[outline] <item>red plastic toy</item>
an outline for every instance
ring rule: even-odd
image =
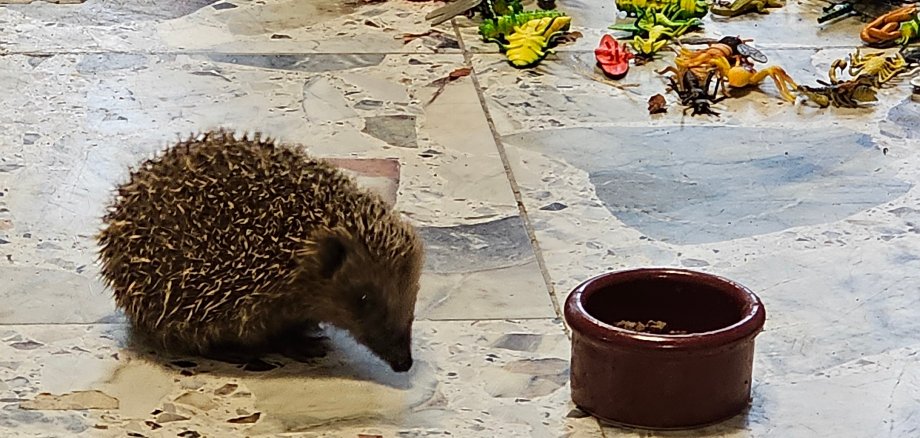
[[[621,47],[616,39],[609,35],[604,35],[601,40],[599,47],[595,49],[595,54],[598,64],[604,73],[609,76],[616,79],[622,78],[628,72],[629,66],[629,60],[634,57],[626,45]]]

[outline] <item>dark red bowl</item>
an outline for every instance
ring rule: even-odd
[[[765,309],[758,297],[744,286],[718,276],[679,269],[639,269],[603,274],[581,284],[568,296],[563,314],[572,330],[571,390],[574,403],[585,411],[608,423],[651,429],[680,429],[704,426],[732,417],[745,409],[750,401],[755,336],[762,331],[766,317]],[[643,333],[616,327],[618,321],[645,322],[651,320],[667,322],[666,330],[676,330],[687,334],[659,334]]]

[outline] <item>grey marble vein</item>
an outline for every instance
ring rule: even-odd
[[[215,62],[232,64],[269,69],[309,72],[323,72],[344,70],[368,67],[378,65],[384,60],[386,54],[248,54],[228,54],[219,53],[207,55],[207,58]]]
[[[899,178],[889,160],[877,149],[869,136],[839,128],[799,130],[716,126],[686,126],[669,128],[574,128],[504,136],[506,143],[557,157],[587,172],[598,196],[617,218],[655,239],[682,244],[695,244],[720,241],[780,231],[788,228],[834,221],[894,199],[908,191],[912,184]]]
[[[426,268],[439,273],[479,271],[520,264],[533,258],[532,248],[522,220],[518,216],[514,216],[482,223],[449,227],[425,227],[420,229],[420,233],[425,240],[427,253]]]

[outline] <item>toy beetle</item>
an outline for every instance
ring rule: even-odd
[[[620,46],[619,42],[611,36],[605,34],[601,39],[599,47],[595,49],[595,56],[598,64],[602,71],[608,76],[615,79],[621,78],[627,74],[629,67],[629,60],[634,57],[626,45]]]

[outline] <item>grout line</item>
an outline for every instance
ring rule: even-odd
[[[471,69],[470,77],[478,97],[504,168],[508,180],[511,186],[519,212],[532,246],[532,250],[537,261],[555,312],[558,318],[564,320],[564,316],[544,257],[521,195],[519,186],[513,174],[504,145],[498,133],[491,115],[476,72],[472,64],[472,53],[468,51],[455,21],[451,20],[454,26],[455,34],[458,39],[464,58],[465,62]],[[566,335],[570,338],[569,327],[563,323],[563,328]]]
[[[471,69],[470,77],[490,129],[496,147],[499,153],[506,175],[511,186],[520,215],[531,242],[531,246],[543,277],[545,285],[557,317],[552,319],[561,320],[564,334],[571,340],[571,334],[568,326],[565,322],[556,292],[532,224],[523,201],[519,186],[513,174],[507,154],[490,112],[475,69],[472,63],[473,53],[467,50],[456,20],[451,20],[453,26],[464,57],[464,61]],[[594,418],[594,425],[602,438],[607,438],[604,428],[598,420]]]

